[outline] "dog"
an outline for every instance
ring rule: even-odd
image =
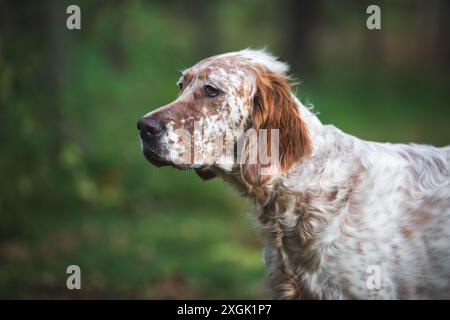
[[[208,58],[185,70],[178,82],[180,93],[176,100],[145,115],[138,123],[142,151],[148,161],[157,166],[170,165],[179,169],[193,169],[204,180],[220,177],[235,187],[254,204],[253,216],[264,237],[264,257],[272,299],[450,299],[450,146],[439,148],[427,145],[379,143],[361,140],[340,130],[332,125],[324,125],[312,111],[301,103],[291,91],[291,80],[288,74],[288,66],[264,50],[245,49]],[[266,150],[265,157],[258,152],[261,143]],[[249,138],[248,131],[258,134],[257,140]],[[277,133],[268,135],[268,130]]]

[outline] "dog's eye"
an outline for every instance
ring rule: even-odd
[[[182,92],[183,87],[183,83],[181,82],[176,83],[178,84],[180,92],[181,90]]]
[[[216,97],[220,92],[220,90],[210,85],[206,85],[205,88],[205,92],[208,97]]]

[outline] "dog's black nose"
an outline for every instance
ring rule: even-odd
[[[139,120],[137,126],[139,131],[140,129],[141,133],[141,137],[143,135],[147,135],[149,136],[154,135],[162,131],[162,125],[159,119],[152,117],[144,117]]]

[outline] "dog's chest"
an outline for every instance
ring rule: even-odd
[[[312,214],[313,208],[309,207],[296,196],[287,195],[275,197],[264,205],[256,205],[256,217],[260,225],[265,241],[264,258],[267,269],[273,298],[301,299],[338,299],[341,292],[335,284],[336,280],[329,265],[325,260],[324,246],[319,239],[323,238],[322,233],[327,222],[319,219]]]

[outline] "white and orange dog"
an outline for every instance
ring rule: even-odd
[[[415,299],[450,298],[450,147],[438,148],[432,146],[379,143],[364,141],[345,133],[331,125],[325,125],[291,93],[287,66],[264,51],[248,49],[207,58],[185,71],[179,81],[180,95],[174,102],[149,113],[138,122],[143,153],[150,162],[158,166],[169,165],[182,169],[193,168],[204,180],[219,176],[236,187],[255,204],[254,217],[260,226],[265,240],[264,256],[273,297],[293,299]],[[262,135],[263,145],[270,147],[269,155],[277,154],[275,169],[263,172],[269,165],[252,147],[245,133],[250,130],[261,132],[276,130],[276,135]],[[223,152],[230,143],[223,143],[223,137],[232,144],[231,152]]]

